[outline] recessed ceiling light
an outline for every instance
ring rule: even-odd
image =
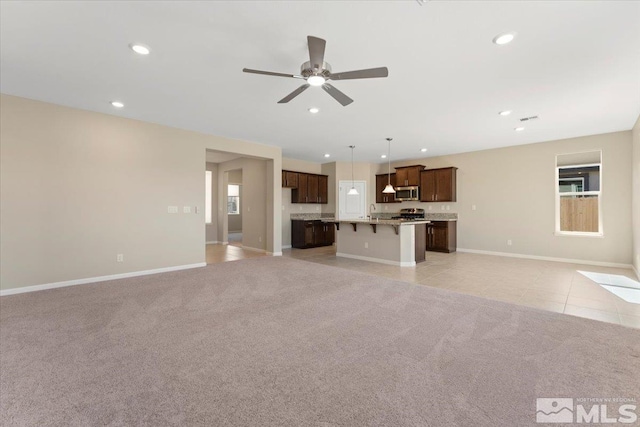
[[[423,152],[427,152],[427,148],[423,148],[419,151]]]
[[[135,52],[141,55],[147,55],[150,53],[150,49],[148,46],[141,44],[130,44],[130,48]]]
[[[515,37],[515,33],[504,33],[494,37],[493,42],[494,43],[498,45],[504,45],[510,43]]]
[[[386,154],[382,154],[381,157],[382,159],[383,157],[383,159],[387,157],[387,155]]]
[[[315,107],[311,107],[313,108],[309,108],[308,111],[313,114],[315,114],[319,112],[319,109]]]
[[[519,132],[524,130],[526,128],[522,127],[518,127],[514,129],[515,131]]]
[[[325,159],[326,158],[329,158],[330,156],[330,154],[326,153],[328,154],[324,154]]]
[[[314,75],[309,77],[308,76],[307,83],[313,86],[320,86],[325,83],[325,78],[322,76],[318,75]]]
[[[124,104],[122,102],[118,101],[112,101],[111,104],[114,107],[119,108],[123,108],[124,106]]]
[[[507,110],[499,112],[499,115],[503,116],[507,116],[511,114],[511,111],[510,110]]]

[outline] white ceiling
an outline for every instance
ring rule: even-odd
[[[350,145],[354,144],[356,161],[381,162],[380,155],[386,151],[386,137],[393,137],[392,160],[425,156],[418,150],[425,146],[431,156],[631,129],[640,112],[640,2],[625,1],[474,1],[431,1],[422,6],[413,0],[401,1],[291,1],[141,2],[137,1],[83,2],[0,2],[1,92],[9,94],[218,135],[283,147],[283,156],[324,163],[323,153],[331,153],[331,160],[350,161]],[[311,88],[286,105],[276,102],[299,86],[299,80],[242,73],[244,67],[294,74],[308,57],[306,35],[327,39],[326,58],[335,72],[383,66],[389,67],[388,79],[337,81],[333,84],[356,101],[344,108],[319,88]],[[492,43],[493,36],[510,30],[518,33],[510,45],[498,46]],[[152,54],[143,58],[127,48],[134,41],[150,45]],[[514,132],[519,118],[535,115],[541,119],[527,124],[524,132]],[[109,103],[117,98],[125,103],[125,109],[115,110]],[[320,113],[312,116],[307,110],[311,105],[320,108]],[[514,112],[506,118],[496,114],[505,108]]]

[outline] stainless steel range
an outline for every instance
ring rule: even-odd
[[[397,219],[406,221],[415,220],[421,220],[425,218],[425,210],[421,208],[404,208],[400,210],[400,215],[391,217],[393,219]]]

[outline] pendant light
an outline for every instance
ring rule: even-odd
[[[352,176],[352,188],[348,191],[347,195],[359,195],[359,194],[355,187],[354,182],[354,170],[353,155],[353,151],[355,147],[356,146],[352,145],[348,147],[352,148],[351,149],[351,156]]]
[[[390,144],[392,140],[392,138],[385,138],[388,142],[388,156],[387,154],[388,161],[388,183],[385,187],[383,191],[383,193],[388,194],[394,193],[396,192],[394,188],[390,183]]]

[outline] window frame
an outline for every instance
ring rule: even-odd
[[[591,150],[600,153],[600,163],[594,163],[575,164],[558,166],[558,155],[556,155],[555,170],[555,179],[554,183],[555,189],[555,229],[554,233],[556,236],[575,237],[593,237],[600,238],[604,237],[602,208],[603,190],[603,169],[602,150]],[[574,196],[597,196],[598,200],[598,232],[573,231],[565,231],[561,230],[560,206],[561,197],[571,197]],[[560,192],[560,169],[587,167],[599,166],[599,190],[595,191],[569,192]],[[571,154],[581,154],[579,153],[568,153]],[[562,154],[563,156],[568,154]]]
[[[230,215],[241,215],[240,198],[241,185],[239,184],[228,184],[227,187],[227,214]],[[235,212],[229,212],[229,204],[230,200],[232,197],[237,199],[237,211]],[[229,187],[231,186],[236,186],[238,189],[238,195],[236,196],[230,196],[229,193]]]

